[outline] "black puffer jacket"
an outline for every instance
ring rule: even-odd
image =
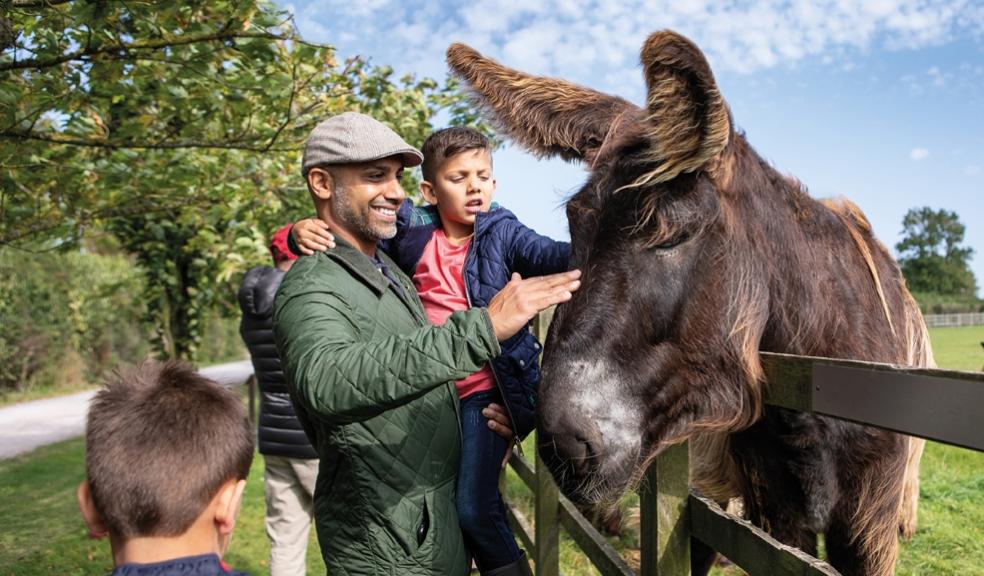
[[[317,456],[293,410],[274,339],[272,320],[274,298],[284,276],[284,272],[268,266],[259,266],[249,270],[245,275],[239,291],[238,298],[243,315],[239,331],[249,350],[261,396],[258,441],[260,454],[296,458],[313,459]]]

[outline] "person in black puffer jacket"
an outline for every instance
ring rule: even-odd
[[[291,227],[287,226],[276,231],[271,241],[270,249],[276,267],[260,266],[250,269],[243,278],[238,297],[243,315],[239,331],[249,350],[261,396],[258,439],[259,449],[265,460],[266,530],[271,543],[270,576],[305,575],[306,549],[313,511],[312,506],[319,461],[317,455],[293,409],[273,334],[272,319],[274,297],[286,272],[297,257],[287,248],[286,237]]]

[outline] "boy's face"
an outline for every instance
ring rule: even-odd
[[[424,181],[420,187],[427,202],[437,205],[443,224],[449,234],[467,235],[472,233],[477,213],[490,210],[491,199],[495,190],[495,180],[492,174],[492,160],[490,151],[482,149],[464,151],[448,158],[438,167],[433,182]]]

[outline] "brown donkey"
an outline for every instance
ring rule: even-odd
[[[719,501],[741,495],[747,516],[782,541],[815,554],[817,534],[825,534],[829,561],[845,575],[888,575],[894,570],[899,529],[908,536],[915,528],[920,440],[859,425],[764,406],[759,350],[924,366],[933,365],[924,324],[897,266],[856,206],[846,201],[818,202],[760,158],[734,126],[702,52],[688,40],[667,30],[650,35],[640,54],[649,93],[645,107],[560,80],[530,76],[502,66],[459,44],[447,51],[451,68],[473,92],[476,101],[509,137],[535,154],[584,162],[591,177],[566,205],[572,238],[572,266],[583,270],[582,287],[555,315],[547,343],[539,403],[539,448],[564,492],[577,501],[609,502],[638,481],[647,462],[665,446],[690,438],[694,452],[692,476],[695,487]],[[695,547],[695,570],[702,571],[710,551]]]

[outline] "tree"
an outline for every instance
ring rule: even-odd
[[[454,123],[474,123],[477,118],[451,83],[408,77],[394,79],[392,70],[354,58],[339,63],[331,47],[306,42],[297,33],[290,16],[264,0],[215,0],[205,3],[163,2],[92,2],[80,0],[3,0],[0,19],[0,246],[15,244],[23,248],[72,248],[89,229],[108,229],[135,258],[146,277],[147,320],[154,326],[155,345],[163,356],[194,359],[204,313],[216,305],[232,311],[236,277],[250,265],[267,262],[264,236],[282,223],[312,211],[299,171],[299,151],[310,129],[323,117],[348,109],[370,113],[418,146],[429,131],[434,114],[447,109]]]
[[[909,209],[903,220],[903,239],[895,246],[900,256],[899,263],[911,290],[915,292],[926,292],[946,295],[974,297],[977,289],[976,280],[968,265],[973,252],[973,248],[961,246],[966,230],[956,213],[942,209],[937,211],[928,207]]]

